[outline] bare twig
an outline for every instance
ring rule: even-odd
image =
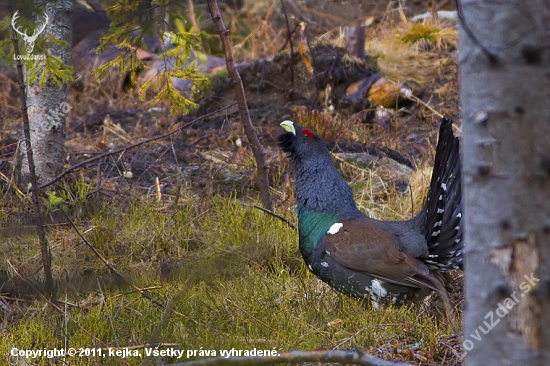
[[[83,161],[72,166],[68,168],[61,173],[50,181],[43,184],[38,187],[41,189],[50,185],[56,182],[63,177],[79,168],[103,158],[109,156],[135,148],[147,143],[157,140],[162,139],[177,133],[181,132],[181,130],[189,126],[202,119],[219,112],[219,111],[230,107],[237,103],[233,103],[227,106],[199,117],[183,125],[177,129],[173,131],[143,140],[131,145],[124,146],[120,148],[103,153]]]
[[[290,90],[293,91],[294,87],[294,66],[293,62],[294,56],[294,50],[293,46],[292,37],[296,30],[297,30],[298,24],[295,25],[294,30],[291,31],[287,14],[286,9],[284,5],[284,0],[281,0],[281,4],[285,19],[287,30],[287,38],[284,44],[281,48],[282,51],[288,42],[290,46],[290,55],[289,59],[290,63]]]
[[[444,0],[442,1],[441,1],[437,4],[435,6],[435,10],[437,11],[444,7],[450,3],[450,0]]]
[[[290,227],[295,230],[297,229],[288,219],[272,211],[257,205],[253,205],[254,208],[258,209],[267,213],[279,219],[284,222]]]
[[[428,109],[434,114],[440,118],[441,118],[445,117],[428,104],[423,101],[419,98],[411,94],[412,95],[404,95],[404,96],[412,101],[416,102],[421,104]]]
[[[290,42],[291,42],[291,38],[299,27],[299,26],[298,22],[294,27],[289,33],[287,39],[286,37],[285,41],[278,50],[277,53],[278,53],[285,49],[287,44]],[[293,49],[292,46],[291,49]],[[286,15],[286,12],[285,13]]]
[[[413,190],[411,185],[409,181],[408,186],[410,191],[411,207],[411,220],[414,217],[415,209],[414,205],[414,201]]]
[[[170,366],[208,366],[212,365],[221,366],[237,365],[235,366],[256,365],[272,365],[284,363],[321,362],[328,362],[369,366],[400,366],[411,365],[404,363],[395,363],[390,361],[386,361],[365,353],[335,350],[329,351],[295,351],[283,353],[273,356],[234,357],[220,357],[170,364]]]
[[[253,154],[257,165],[258,180],[262,204],[271,211],[273,206],[271,198],[268,171],[268,167],[265,158],[265,153],[262,147],[252,124],[248,109],[242,80],[236,68],[232,52],[231,42],[228,36],[229,32],[225,27],[216,0],[208,0],[209,9],[213,20],[217,27],[223,47],[228,72],[231,77],[233,82],[242,124],[244,128],[248,140],[252,147]]]
[[[57,305],[56,292],[51,267],[51,260],[49,244],[45,232],[43,216],[41,210],[41,205],[39,195],[39,190],[33,152],[31,144],[30,125],[27,108],[26,91],[23,73],[23,68],[21,60],[16,32],[12,26],[12,40],[16,57],[16,61],[18,77],[17,81],[20,89],[21,109],[23,120],[24,140],[29,170],[29,175],[31,186],[31,198],[33,203],[35,224],[37,229],[40,245],[41,257],[45,278],[45,288],[52,303]],[[11,0],[10,3],[10,12],[13,19],[13,10]]]
[[[297,17],[301,19],[307,23],[312,26],[317,25],[317,23],[312,20],[303,14],[303,13],[297,6],[294,2],[293,0],[287,0],[287,1],[289,5],[297,16]]]
[[[195,33],[199,33],[200,32],[200,28],[196,19],[194,7],[193,0],[188,0],[187,6],[188,6],[189,15],[193,29]]]

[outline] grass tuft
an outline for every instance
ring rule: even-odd
[[[320,110],[306,111],[301,109],[297,109],[296,114],[296,123],[304,127],[312,129],[320,135],[325,142],[342,140],[352,142],[361,140],[358,136],[363,136],[363,131],[367,127],[355,123],[352,119],[343,117],[328,110]]]
[[[405,43],[411,45],[416,45],[425,50],[439,49],[452,46],[456,46],[456,28],[446,27],[439,23],[427,22],[409,22],[401,32],[400,40]]]

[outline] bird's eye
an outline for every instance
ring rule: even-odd
[[[303,129],[302,131],[302,135],[306,136],[313,140],[314,140],[313,132],[309,129]]]

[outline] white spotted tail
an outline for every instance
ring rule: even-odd
[[[443,118],[441,124],[436,152],[434,167],[428,195],[422,211],[423,217],[422,231],[426,238],[429,253],[428,258],[423,258],[428,266],[439,271],[447,271],[455,269],[462,269],[463,247],[461,218],[462,220],[461,186],[461,163],[459,147],[459,140],[453,133],[451,120]]]

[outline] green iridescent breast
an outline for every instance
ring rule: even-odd
[[[315,247],[333,224],[338,221],[338,215],[304,211],[298,213],[299,225],[300,251],[309,253],[314,250]]]

